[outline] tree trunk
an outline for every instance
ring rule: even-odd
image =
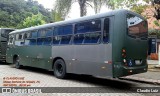
[[[104,1],[100,0],[93,0],[94,8],[95,14],[100,13],[100,10]]]
[[[87,12],[86,7],[86,1],[88,0],[78,0],[78,1],[80,8],[80,15],[81,17],[86,15]]]

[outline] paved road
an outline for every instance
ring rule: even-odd
[[[133,87],[160,87],[160,86],[156,85],[142,83],[130,81],[121,80],[117,79],[100,79],[89,76],[75,75],[69,75],[69,77],[67,79],[63,80],[55,78],[52,73],[45,70],[35,68],[27,67],[26,67],[22,69],[17,69],[10,65],[2,64],[0,66],[0,85],[3,86],[4,82],[6,79],[8,80],[11,78],[9,77],[17,77],[21,78],[24,77],[23,79],[26,81],[34,81],[36,82],[28,83],[32,87],[68,87],[66,88],[72,87],[85,88],[83,89],[91,87],[94,88],[100,87],[102,90],[106,90],[107,93],[62,93],[42,94],[33,94],[35,95],[27,94],[24,95],[20,94],[21,95],[15,94],[1,94],[4,96],[55,96],[60,96],[64,95],[71,96],[87,96],[85,95],[92,96],[108,96],[106,95],[113,96],[111,95],[120,96],[152,96],[156,95],[158,96],[160,94],[146,93],[132,93],[132,92],[128,90],[128,88]],[[78,91],[81,92],[82,89]],[[109,92],[111,93],[108,93]]]

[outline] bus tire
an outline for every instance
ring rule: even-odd
[[[22,68],[22,64],[21,66],[19,62],[19,57],[16,57],[14,61],[15,67],[15,68],[20,69]]]
[[[54,75],[57,77],[55,78],[64,79],[66,76],[66,66],[65,62],[61,59],[57,59],[54,63],[54,68],[53,66],[54,70]]]

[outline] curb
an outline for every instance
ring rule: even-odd
[[[119,79],[126,80],[134,81],[138,82],[151,84],[155,84],[160,85],[160,80],[149,79],[136,77],[132,76],[125,76],[127,77],[122,77]]]
[[[155,72],[160,72],[160,69],[155,69],[151,68],[153,69],[148,69],[148,71]]]

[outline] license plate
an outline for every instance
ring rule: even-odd
[[[139,60],[135,60],[135,64],[137,65],[141,65],[142,62]]]

